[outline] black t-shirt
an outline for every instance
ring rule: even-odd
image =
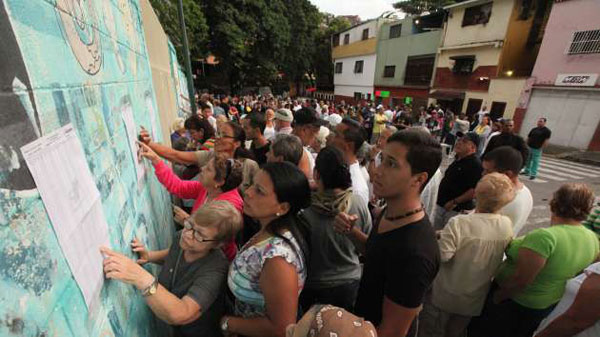
[[[195,321],[181,326],[172,326],[174,335],[179,337],[198,336],[216,337],[221,335],[219,323],[225,309],[225,287],[229,263],[221,249],[215,249],[203,258],[189,263],[185,261],[179,243],[181,230],[176,236],[165,260],[158,278],[158,282],[173,294],[180,299],[187,295],[200,305],[202,312],[201,316]]]
[[[439,269],[440,261],[440,255],[434,229],[426,216],[421,220],[384,233],[377,233],[382,216],[380,216],[367,241],[364,268],[355,308],[358,315],[370,321],[376,326],[381,323],[384,296],[395,303],[407,308],[415,308],[421,305]],[[410,332],[407,336],[412,336]]]
[[[437,205],[442,206],[443,207],[447,202],[456,198],[463,194],[470,189],[475,187],[482,175],[483,170],[481,162],[475,153],[464,158],[454,161],[447,169],[439,187]],[[473,199],[459,204],[455,207],[455,211],[469,210],[474,209]]]
[[[253,141],[250,147],[251,152],[254,154],[254,157],[259,166],[263,166],[267,161],[267,157],[266,155],[270,148],[271,143],[269,140],[264,146],[257,148],[256,149],[255,144]]]
[[[544,142],[551,137],[551,132],[548,128],[544,126],[545,127],[536,127],[531,130],[528,135],[528,140],[527,144],[532,148],[537,149],[541,148]]]
[[[492,150],[501,146],[508,146],[512,147],[521,153],[523,160],[523,166],[527,160],[528,155],[529,151],[527,146],[524,140],[521,136],[515,134],[509,133],[502,133],[491,138],[485,151],[484,156]]]

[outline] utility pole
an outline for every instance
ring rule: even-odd
[[[187,35],[183,10],[183,0],[178,0],[178,14],[181,32],[182,32],[183,38],[184,59],[188,86],[188,93],[190,101],[190,107],[192,115],[196,113],[195,91],[194,88],[191,67],[190,55]]]

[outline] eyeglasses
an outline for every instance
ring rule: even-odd
[[[222,133],[223,132],[217,132],[215,135],[216,138],[227,138],[234,139],[237,137],[227,135]]]
[[[187,220],[184,220],[184,229],[188,231],[192,231],[194,239],[197,241],[201,243],[206,242],[216,242],[220,240],[212,239],[206,239],[197,231],[193,228],[193,224],[189,219],[185,219]]]

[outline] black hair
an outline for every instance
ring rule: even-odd
[[[414,129],[406,129],[395,133],[387,139],[387,143],[397,142],[407,147],[406,159],[410,166],[412,174],[416,174],[426,172],[428,175],[427,181],[421,187],[421,191],[433,176],[439,167],[442,159],[442,153],[440,143],[430,135],[422,131]]]
[[[241,162],[237,160],[233,159],[224,159],[215,155],[214,159],[215,177],[216,180],[223,180],[224,184],[220,187],[222,192],[226,192],[238,187],[242,183],[243,179],[243,166]]]
[[[214,138],[215,134],[215,130],[207,119],[201,118],[195,114],[185,120],[184,127],[188,130],[203,131],[203,137],[201,141],[202,143],[211,138]]]
[[[352,186],[352,182],[349,168],[344,159],[342,152],[338,149],[332,146],[327,146],[320,151],[316,159],[315,166],[316,171],[319,173],[320,179],[325,189],[334,189],[338,188],[342,189],[346,189]]]
[[[493,163],[496,171],[500,173],[504,173],[510,170],[514,175],[518,175],[523,165],[523,157],[521,153],[515,149],[510,146],[500,146],[487,153],[483,157],[483,161],[488,161]]]
[[[310,248],[310,234],[308,222],[301,211],[307,208],[311,205],[311,193],[308,181],[304,173],[294,165],[288,162],[275,162],[265,164],[262,168],[269,176],[273,184],[277,200],[281,203],[287,202],[290,207],[289,211],[284,215],[272,221],[266,226],[265,230],[271,234],[282,239],[293,247],[289,239],[285,238],[280,232],[284,229],[289,230],[299,244],[305,263],[307,264],[310,259],[309,246]]]
[[[340,122],[349,127],[341,133],[345,141],[353,143],[354,147],[354,153],[356,154],[363,144],[365,140],[364,130],[360,124],[354,120],[346,117]]]
[[[231,121],[226,123],[233,129],[233,133],[234,141],[240,142],[240,146],[235,150],[234,155],[234,159],[250,159],[255,160],[255,158],[251,151],[245,148],[245,144],[246,138],[245,133],[242,127],[238,123]]]
[[[255,127],[259,129],[261,134],[263,134],[266,126],[266,120],[264,114],[256,112],[253,112],[246,116],[246,117],[251,128],[255,129]]]

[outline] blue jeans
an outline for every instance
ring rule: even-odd
[[[542,148],[536,149],[529,147],[529,152],[528,156],[527,161],[524,168],[524,173],[532,177],[536,177],[537,175],[541,157],[542,153]]]

